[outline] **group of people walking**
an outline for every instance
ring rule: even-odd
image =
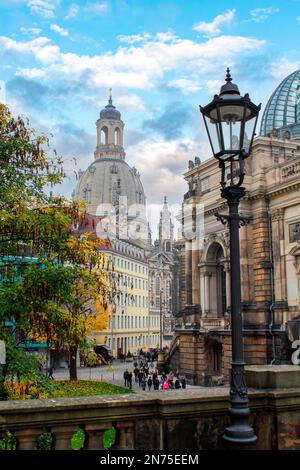
[[[125,371],[123,376],[124,378],[124,383],[125,387],[132,388],[132,384],[133,374],[136,383],[138,383],[140,388],[145,391],[147,387],[150,392],[153,386],[153,390],[157,390],[180,389],[186,389],[186,380],[183,376],[182,378],[176,377],[172,371],[168,374],[162,374],[160,378],[159,377],[157,369],[154,367],[150,372],[148,363],[141,361],[139,368],[137,362],[134,363],[133,373],[127,369]]]

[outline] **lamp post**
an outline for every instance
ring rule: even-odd
[[[227,200],[230,214],[216,214],[217,219],[224,224],[229,223],[230,239],[231,309],[232,361],[230,391],[230,406],[229,410],[230,424],[225,429],[223,440],[233,449],[252,448],[257,440],[253,429],[249,424],[250,411],[248,405],[248,393],[245,379],[243,342],[242,327],[240,258],[239,233],[239,226],[249,223],[249,219],[240,216],[238,208],[240,199],[245,196],[245,190],[242,186],[245,174],[245,160],[250,154],[260,107],[251,102],[248,94],[242,97],[237,86],[233,84],[229,69],[227,69],[225,83],[221,88],[219,95],[215,95],[212,101],[204,107],[199,106],[203,116],[207,132],[214,157],[218,160],[221,171],[221,196]]]

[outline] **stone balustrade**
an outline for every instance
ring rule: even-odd
[[[192,451],[208,449],[219,449],[222,444],[221,438],[224,428],[228,423],[228,387],[210,387],[151,392],[143,392],[127,395],[50,399],[0,402],[0,431],[3,435],[8,431],[13,434],[17,442],[17,449],[22,450],[36,449],[38,436],[46,431],[53,436],[53,450],[65,450],[71,448],[71,437],[80,429],[85,433],[84,450],[103,450],[103,434],[113,426],[116,431],[116,441],[111,449],[126,450],[179,450]],[[258,436],[258,449],[300,449],[300,387],[294,387],[298,382],[294,380],[287,382],[292,388],[275,388],[282,385],[282,379],[278,381],[272,378],[272,388],[260,388],[265,385],[261,380],[262,369],[258,370],[257,375],[260,379],[255,378],[255,366],[251,366],[251,385],[257,387],[249,390],[251,414],[253,425]],[[275,375],[278,369],[271,369]],[[289,374],[285,368],[284,374]]]
[[[201,320],[201,327],[205,329],[218,328],[224,328],[225,323],[224,319],[204,318],[202,319]]]
[[[300,162],[298,161],[296,162],[295,162],[283,167],[282,170],[282,179],[285,179],[290,178],[295,176],[300,175]]]

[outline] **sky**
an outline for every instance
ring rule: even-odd
[[[161,204],[165,194],[171,204],[181,204],[187,185],[182,175],[188,169],[188,161],[197,155],[203,161],[212,156],[199,111],[199,104],[204,105],[208,103],[224,81],[226,67],[230,67],[233,79],[242,93],[249,93],[252,100],[264,108],[271,94],[282,79],[300,67],[300,0],[271,1],[175,0],[107,0],[95,1],[49,0],[0,0],[0,100],[5,101],[14,113],[26,116],[37,130],[51,136],[52,145],[64,158],[67,176],[65,183],[56,191],[69,197],[75,186],[79,168],[85,170],[92,161],[96,143],[96,121],[108,98],[108,89],[112,87],[113,103],[119,110],[125,123],[124,144],[127,162],[136,167],[141,175],[148,203]]]

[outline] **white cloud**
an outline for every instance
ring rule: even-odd
[[[0,103],[5,104],[6,102],[6,86],[4,81],[2,80],[0,80]]]
[[[21,27],[20,30],[23,34],[29,34],[36,35],[40,34],[42,30],[39,28],[33,28],[35,27],[31,28]]]
[[[235,14],[235,9],[231,9],[233,10],[228,10],[221,14],[216,16],[213,21],[209,23],[203,21],[198,23],[194,25],[193,29],[199,32],[204,34],[206,36],[215,36],[219,34],[220,34],[221,30],[220,26],[224,24],[228,24],[232,22],[234,18]]]
[[[143,111],[145,110],[145,106],[141,98],[134,94],[127,94],[125,95],[118,95],[118,107],[122,109],[122,110],[131,109],[135,109],[138,111]]]
[[[278,61],[273,63],[269,69],[270,75],[276,79],[281,80],[300,68],[300,61],[292,61],[286,58],[283,58]]]
[[[181,202],[182,195],[186,190],[187,186],[182,176],[183,172],[187,170],[187,163],[189,159],[193,159],[197,152],[195,144],[191,139],[186,139],[169,141],[149,139],[127,148],[128,162],[136,165],[139,172],[140,172],[145,191],[148,196],[147,203],[161,204],[167,191],[169,201],[172,203]]]
[[[272,7],[268,7],[266,8],[257,8],[250,11],[251,19],[250,21],[257,22],[262,22],[266,20],[269,16],[275,13],[279,12],[279,8]]]
[[[105,12],[108,11],[109,7],[109,5],[107,1],[101,1],[103,2],[98,2],[88,3],[85,7],[85,11],[89,13],[96,14],[100,14]]]
[[[51,19],[55,17],[55,11],[58,4],[59,0],[49,0],[51,1],[43,0],[30,0],[26,3],[29,8],[31,13],[35,14],[42,17],[46,19]]]
[[[69,35],[69,31],[68,30],[63,28],[56,24],[51,24],[50,27],[51,30],[62,36],[67,36]]]
[[[69,20],[73,19],[74,18],[78,15],[79,11],[79,5],[72,3],[70,6],[69,10],[67,14],[64,19]]]
[[[218,93],[221,87],[224,83],[224,80],[220,80],[212,79],[210,80],[206,80],[206,85],[208,92],[210,95],[214,95]]]
[[[40,62],[43,69],[47,74],[55,73],[58,79],[66,76],[83,81],[83,86],[100,87],[100,86],[125,88],[150,89],[159,80],[161,81],[165,74],[171,72],[175,74],[173,78],[175,86],[184,87],[195,88],[201,77],[214,73],[219,73],[220,68],[224,70],[224,64],[234,64],[237,57],[241,54],[245,56],[255,54],[265,46],[266,41],[240,36],[219,36],[200,43],[187,39],[178,38],[174,36],[166,42],[158,39],[158,35],[139,45],[128,45],[119,47],[115,53],[108,52],[101,55],[80,55],[73,53],[63,53],[48,37],[39,37],[30,41],[18,42],[5,36],[0,37],[0,55],[6,51],[12,51],[21,55],[32,54],[36,60]],[[181,74],[183,69],[186,75],[192,74],[192,78],[176,77],[177,72]]]
[[[46,37],[39,37],[34,39],[30,41],[22,42],[18,42],[8,37],[0,36],[0,54],[7,51],[17,53],[23,56],[24,54],[33,55],[43,65],[48,65],[58,60],[60,55],[60,50],[58,46],[50,44],[51,40]]]
[[[181,78],[178,79],[170,80],[169,85],[172,87],[178,88],[182,90],[183,94],[187,94],[195,92],[200,90],[199,82],[196,80]]]
[[[45,76],[47,74],[42,69],[30,68],[24,68],[22,69],[18,69],[16,73],[16,76],[20,76],[22,77],[31,79],[36,78],[40,78]]]
[[[117,36],[117,38],[120,42],[129,44],[133,44],[141,42],[144,42],[154,37],[149,33],[142,33],[144,34],[126,35],[121,35]]]

